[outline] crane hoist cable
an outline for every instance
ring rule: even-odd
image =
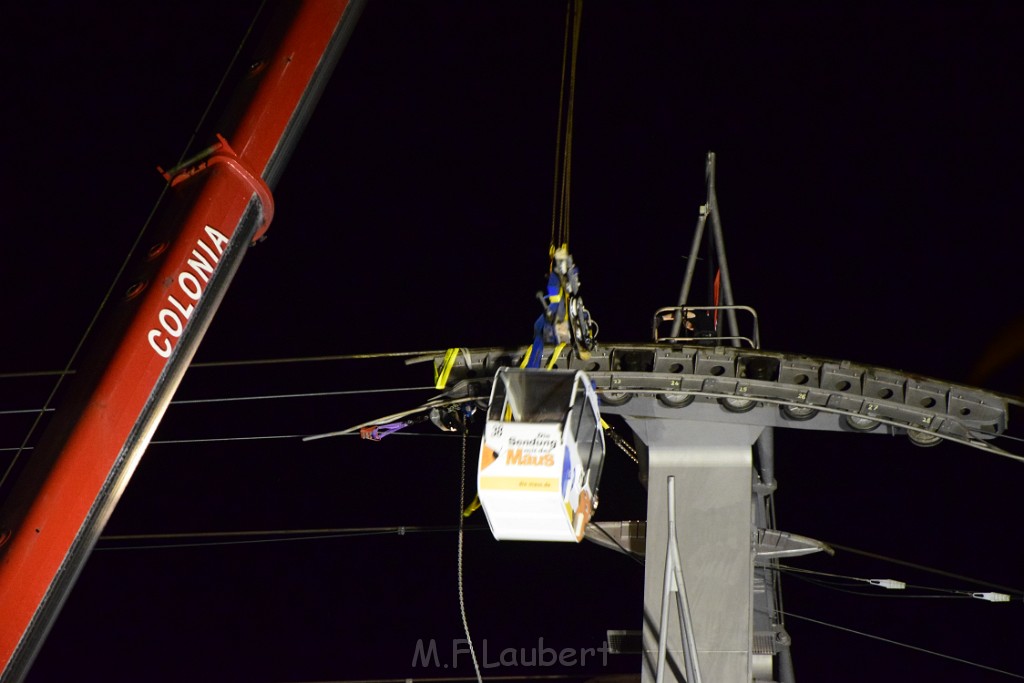
[[[560,247],[568,248],[570,222],[571,159],[573,135],[573,122],[576,76],[581,29],[582,0],[567,0],[562,62],[558,118],[556,136],[552,202],[552,219],[549,258],[553,260],[556,249]]]
[[[585,358],[594,347],[598,327],[584,306],[579,293],[579,272],[569,252],[573,125],[576,76],[581,29],[582,0],[567,0],[555,156],[551,235],[549,246],[549,273],[546,291],[537,294],[545,310],[535,323],[533,344],[523,362],[523,367],[540,367],[544,344],[570,344],[578,357]]]

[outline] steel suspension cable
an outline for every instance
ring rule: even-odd
[[[1024,593],[1022,589],[993,583],[954,573],[928,566],[903,560],[880,554],[830,542],[825,543],[835,549],[870,558],[946,577],[964,581],[978,585],[1016,594]]]
[[[225,437],[213,437],[186,439],[153,440],[150,445],[176,445],[206,443],[218,443],[267,440],[286,440],[297,439],[307,441],[309,435],[303,434],[290,434],[286,435],[264,435]],[[389,435],[389,438],[427,437],[432,438],[457,438],[458,435],[447,433],[400,432]],[[359,437],[358,433],[352,433],[331,436]]]
[[[143,223],[112,281],[72,352],[63,370],[59,374],[41,409],[30,426],[19,448],[0,477],[1,490],[15,466],[54,400],[65,378],[72,372],[72,368],[86,342],[111,298],[120,279],[137,249],[143,235],[153,219],[170,186],[170,182],[166,182],[163,187],[149,214]],[[178,159],[178,166],[183,162],[199,131],[210,113],[213,103],[219,95],[263,9],[264,2],[257,11],[235,51],[215,90]]]
[[[881,579],[874,579],[820,571],[786,565],[780,563],[767,569],[824,588],[850,594],[874,598],[899,599],[977,599],[992,602],[1008,602],[1015,598],[1018,602],[1024,595],[1019,593],[1012,595],[1008,593],[982,593],[968,590],[920,585],[899,580]],[[903,593],[906,589],[937,593],[941,595],[925,595],[911,592]],[[856,590],[865,585],[871,585],[885,589],[881,591],[864,589]],[[1005,599],[994,599],[1005,595]]]
[[[150,442],[150,446],[167,445],[178,445],[212,443],[222,443],[256,441],[285,440],[307,440],[310,435],[306,434],[277,434],[275,435],[260,435],[217,437],[182,438],[176,439],[155,439]],[[388,438],[439,438],[446,439],[459,438],[459,435],[445,432],[399,432],[391,434]],[[356,438],[360,436],[357,432],[342,434],[332,434],[332,436]],[[0,447],[0,453],[18,450],[19,447]],[[34,450],[34,446],[25,446],[24,451]],[[477,435],[472,438],[479,438]]]
[[[441,355],[445,352],[444,348],[431,350],[327,355],[227,361],[193,362],[188,368],[212,368],[288,364],[292,363],[323,362],[393,358],[409,358]],[[58,370],[32,371],[0,373],[0,380],[7,379],[16,379],[53,376],[66,376],[76,374],[76,370],[72,369]]]
[[[463,676],[433,677],[427,676],[425,677],[387,678],[357,679],[333,679],[327,683],[459,683],[467,681],[479,681],[476,676]],[[505,681],[510,683],[516,681],[530,682],[535,681],[585,681],[593,679],[593,675],[567,674],[537,675],[532,673],[519,675],[488,675],[488,681]]]
[[[263,400],[271,400],[301,398],[314,398],[351,395],[355,396],[382,393],[391,393],[435,390],[434,386],[423,386],[419,387],[398,387],[386,388],[290,393],[196,399],[182,399],[171,401],[169,405],[180,405],[222,403]],[[0,415],[31,414],[39,412],[54,412],[54,408],[45,406],[41,408],[13,409],[0,410]]]
[[[116,545],[97,546],[96,550],[136,550],[190,548],[322,540],[376,536],[401,536],[420,534],[454,532],[458,530],[457,526],[400,525],[395,526],[257,530],[245,531],[164,533],[105,535],[100,537],[100,541]],[[140,541],[172,541],[168,543],[150,543],[142,545],[120,545]],[[486,527],[468,527],[465,531],[483,531]]]
[[[169,405],[181,405],[238,402],[261,400],[273,400],[299,398],[315,398],[339,396],[354,396],[381,393],[392,393],[416,391],[424,391],[437,390],[432,386],[422,386],[418,387],[403,387],[328,391],[257,395],[198,399],[185,399],[173,401]]]
[[[318,362],[395,358],[406,358],[435,356],[444,354],[445,349],[434,349],[430,350],[368,353],[307,356],[231,361],[219,361],[192,363],[189,368],[207,368],[286,364],[293,363]]]
[[[1024,675],[993,667],[969,660],[913,645],[827,622],[787,611],[783,613],[788,617],[868,638],[882,642],[953,661],[981,669],[1019,679],[1024,679]]]

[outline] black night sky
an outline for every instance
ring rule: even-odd
[[[586,0],[577,78],[571,247],[602,342],[648,342],[654,309],[675,303],[704,187],[704,154],[718,154],[718,191],[736,300],[758,309],[764,348],[891,368],[1024,395],[1024,311],[1020,273],[1024,137],[1021,133],[1024,7],[999,2],[910,4],[899,10],[840,3],[810,9],[794,3],[617,3]],[[564,6],[554,2],[488,3],[370,2],[276,191],[276,215],[267,240],[249,251],[195,363],[529,344],[546,275]],[[5,89],[0,130],[4,185],[0,400],[4,411],[41,407],[54,378],[10,375],[64,367],[163,186],[154,168],[176,162],[259,4],[259,2],[25,3],[0,10]],[[100,542],[43,649],[28,680],[339,681],[473,675],[467,658],[451,669],[411,668],[416,641],[436,639],[442,652],[463,635],[456,590],[456,535],[443,532],[180,548],[122,549],[131,543]],[[1013,604],[850,595],[787,579],[782,596],[791,612],[1023,676],[1019,512],[1022,464],[948,443],[927,450],[887,437],[789,431],[776,434],[779,528],[1018,590]],[[111,535],[456,524],[461,440],[435,431],[373,443],[344,438],[306,443],[296,437],[345,427],[415,405],[432,391],[172,405],[106,532]],[[492,663],[504,647],[597,648],[608,629],[640,628],[643,567],[595,546],[498,543],[473,518],[465,552],[466,609],[475,642],[487,640]],[[430,368],[388,359],[191,368],[177,395],[179,401],[429,386]],[[1003,675],[793,618],[787,622],[800,681],[1004,681]],[[821,571],[964,590],[988,590],[963,581],[841,553],[799,563]],[[602,486],[601,519],[644,516],[644,498],[632,462],[612,451]],[[638,657],[619,656],[603,666],[484,670],[484,677],[527,673],[579,677],[640,671]],[[4,464],[24,437],[32,415],[6,412],[0,415]]]

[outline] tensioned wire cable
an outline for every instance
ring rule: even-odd
[[[387,391],[406,391],[429,390],[430,387],[405,387],[376,390],[344,390],[336,392],[304,392],[288,394],[275,394],[263,396],[225,398],[213,399],[194,399],[189,402],[197,403],[209,402],[207,403],[249,400],[303,397],[345,395],[346,391],[360,392]],[[996,447],[987,446],[981,450],[1020,462],[1024,462],[1024,457]],[[0,411],[0,415],[24,413],[34,413],[38,409],[16,409],[12,410]],[[19,452],[32,449],[24,443],[19,448],[0,448],[0,452],[15,450]],[[952,441],[977,448],[982,447],[959,438],[947,437]],[[37,423],[42,415],[53,410],[48,404],[39,410],[36,420]],[[995,438],[1010,438],[1016,441],[1023,441],[1018,437],[1011,437],[1005,434],[998,434]],[[841,413],[842,411],[832,410],[821,406],[820,410]],[[769,399],[757,399],[767,402],[786,403]],[[689,392],[695,395],[704,395],[706,392]],[[408,352],[401,355],[413,355],[418,352]],[[171,405],[184,403],[186,401],[175,401]],[[324,434],[319,437],[333,435],[337,434]]]
[[[334,392],[305,392],[205,399],[194,399],[174,401],[171,405],[193,403],[211,403],[269,399],[314,397],[323,396],[356,395],[354,394],[430,390],[434,387],[404,387],[358,390],[341,390]],[[227,441],[260,438],[291,438],[292,434],[269,437],[254,436],[248,437],[229,437],[177,440],[178,443],[191,443],[222,440]],[[34,413],[38,410],[41,414],[54,411],[49,407],[45,406],[40,409],[17,409],[0,411],[0,415],[6,415],[26,413]],[[1006,457],[1017,461],[1024,462],[1024,457],[994,447],[983,449],[988,452]],[[0,447],[0,452],[21,451],[32,450],[33,447],[23,444],[19,447]],[[998,434],[997,437],[1006,437],[1019,441],[1022,439]],[[614,438],[615,434],[611,432],[612,439],[622,447],[621,443]],[[636,460],[635,456],[631,455],[626,447],[627,455]],[[155,441],[154,443],[169,443],[172,441]],[[304,440],[310,435],[303,435]],[[335,436],[344,434],[329,434]]]
[[[100,537],[105,541],[199,540],[204,545],[216,545],[228,543],[262,542],[275,542],[283,540],[316,540],[322,538],[345,537],[353,533],[382,535],[424,533],[459,530],[457,526],[398,525],[400,526],[260,530],[191,532],[113,535]],[[952,579],[1009,593],[1019,596],[1024,595],[1024,590],[950,572],[944,570],[846,546],[830,543],[832,547],[889,563]],[[596,528],[610,538],[618,547],[620,552],[641,563],[643,559],[624,547],[598,525],[594,524]],[[446,433],[438,435],[448,438],[462,438],[461,434]],[[465,527],[466,531],[483,530],[485,526]],[[224,539],[254,539],[248,540],[228,541]],[[168,545],[162,545],[156,547],[175,547]],[[780,568],[780,572],[790,568]]]
[[[147,218],[143,223],[104,296],[74,348],[63,370],[59,373],[55,382],[41,409],[26,433],[21,445],[0,477],[0,489],[4,485],[35,432],[58,392],[64,380],[71,372],[73,366],[102,313],[110,300],[121,277],[137,249],[146,230],[152,221],[170,186],[169,181],[163,187]],[[259,7],[237,47],[215,90],[180,155],[176,165],[180,165],[185,159],[200,130],[208,117],[214,102],[218,97],[241,53],[264,7],[265,1]]]
[[[346,360],[437,355],[439,350],[333,355],[196,363],[191,367],[218,367]],[[171,403],[196,403],[324,396],[399,391],[429,390],[433,387],[413,387],[407,388],[369,389],[332,392],[313,392],[242,397],[234,397],[177,401]],[[834,548],[952,578],[968,581],[976,584],[1014,593],[1021,593],[1020,589],[1004,586],[869,552],[833,543],[828,543]],[[184,444],[302,438],[304,434],[290,435],[271,435],[158,440],[152,441],[152,445]],[[72,369],[62,371],[50,371],[0,374],[0,378],[74,374]],[[0,415],[20,413],[43,413],[53,411],[51,407],[45,406],[40,409],[32,409],[0,411]],[[402,433],[393,436],[407,437],[414,436],[428,436],[451,438],[457,436],[452,434]],[[0,452],[15,450],[19,452],[33,448],[24,444],[20,447],[0,448]],[[997,436],[1020,441],[1024,439],[1003,434]]]
[[[991,595],[957,589],[928,586],[900,581],[900,585],[895,588],[884,586],[887,580],[867,578],[833,573],[786,565],[780,563],[775,566],[766,566],[765,569],[779,572],[796,579],[806,581],[823,588],[838,590],[845,593],[870,597],[906,599],[933,599],[937,598],[954,599],[983,599],[978,595]],[[932,592],[940,595],[925,595],[914,593],[902,594],[907,589]],[[1018,600],[1024,597],[1024,593],[1009,591],[1005,594]],[[884,590],[869,590],[863,587],[871,585]]]
[[[435,349],[412,351],[323,355],[227,361],[217,361],[192,363],[189,368],[210,368],[289,364],[294,363],[325,362],[393,358],[425,358],[442,355],[444,350]],[[37,371],[0,373],[0,380],[74,374],[75,370],[68,369],[64,371]],[[994,435],[976,430],[971,430],[981,436],[997,439],[1006,439],[1018,442],[1024,442],[1024,437],[1003,433]],[[52,407],[42,409],[30,409],[0,410],[0,415],[20,413],[33,413],[38,410],[53,411]],[[1014,396],[996,393],[1010,404],[1024,406],[1024,402]]]
[[[193,548],[217,546],[258,544],[380,536],[402,536],[420,533],[440,533],[458,531],[460,540],[464,532],[486,530],[484,526],[464,527],[460,513],[460,524],[447,526],[426,526],[416,525],[404,526],[266,530],[260,531],[145,534],[131,534],[102,536],[96,550],[109,551]],[[1024,678],[1024,676],[954,656],[801,615],[788,611],[781,611],[785,616],[873,639],[1016,678]],[[169,543],[138,545],[102,545],[102,543],[167,540],[175,542]],[[461,566],[460,562],[460,609],[464,610],[461,589]],[[192,542],[177,542],[182,539],[199,539]]]
[[[170,445],[223,442],[272,440],[282,440],[291,439],[306,440],[309,435],[303,434],[291,434],[289,435],[279,435],[228,437],[164,440],[154,440],[150,444],[159,445]],[[458,434],[426,432],[402,432],[389,435],[388,438],[404,438],[417,437],[450,439],[459,438]],[[359,434],[354,432],[349,434],[337,435],[342,437],[361,438]]]
[[[283,435],[262,435],[223,437],[208,437],[173,439],[154,440],[150,442],[150,446],[183,445],[188,445],[212,443],[248,442],[282,440],[304,440],[308,434],[285,434]],[[459,438],[457,434],[424,432],[404,432],[392,434],[387,438],[408,438],[412,437],[450,439]],[[338,436],[352,438],[359,437],[358,433],[351,433]],[[0,448],[0,452],[9,452],[17,449],[17,447],[10,447],[6,448]],[[24,450],[33,450],[33,446],[27,446]]]
[[[445,354],[445,349],[434,349],[430,350],[322,355],[226,361],[192,362],[188,368],[211,368],[285,364],[392,358],[401,358],[434,356]],[[64,370],[33,371],[0,373],[0,380],[76,374],[76,370],[69,367]]]
[[[421,386],[419,387],[404,387],[365,389],[291,393],[211,398],[199,399],[181,399],[173,401],[169,405],[181,405],[238,402],[244,401],[290,399],[297,398],[314,398],[340,396],[353,396],[383,393],[390,393],[437,390],[432,386]]]
[[[101,536],[97,550],[123,551],[132,550],[154,550],[284,543],[384,536],[404,536],[408,535],[453,532],[458,530],[458,526],[397,525],[399,526],[287,529],[252,530],[248,531],[200,532],[137,534],[114,534]],[[464,527],[464,532],[483,531],[486,526]]]
[[[250,442],[284,440],[305,440],[309,434],[275,434],[273,435],[259,435],[216,437],[206,437],[167,439],[155,439],[150,442],[150,446],[188,445],[212,443]],[[437,432],[401,432],[390,434],[387,438],[408,438],[412,437],[438,439],[448,439],[461,438],[457,434]],[[360,438],[360,434],[353,432],[336,437]],[[16,451],[18,447],[0,448],[0,452]],[[33,450],[33,446],[25,446],[24,451]],[[481,438],[474,435],[469,438]]]
[[[356,396],[383,393],[394,393],[437,390],[432,386],[422,386],[418,387],[397,387],[310,392],[296,392],[290,393],[190,399],[179,399],[171,401],[170,405],[185,405],[242,402],[248,401],[305,398],[316,398],[342,396]],[[53,412],[55,408],[45,405],[41,408],[0,410],[0,415],[28,414]],[[17,448],[0,448],[0,452],[15,450]],[[21,449],[28,450],[32,448],[22,445]]]
[[[386,678],[360,679],[334,679],[321,681],[317,683],[459,683],[467,681],[480,681],[476,676],[431,677]],[[593,674],[564,674],[538,675],[530,673],[521,675],[488,675],[488,681],[539,681],[543,680],[562,681],[570,680],[583,681],[588,681],[594,678]]]
[[[172,401],[170,405],[237,402],[241,401],[322,397],[408,391],[435,390],[435,387],[425,386],[421,387],[405,387],[353,390],[342,390],[330,392],[303,392],[203,399],[185,399]],[[54,411],[53,407],[45,406],[40,408],[0,410],[0,416],[22,414],[43,414]],[[613,431],[607,431],[611,438],[634,462],[638,462],[634,450],[630,447]],[[1018,456],[1000,449],[988,449],[990,452],[1024,462],[1024,456]],[[0,452],[21,451],[33,450],[33,446],[23,445],[19,447],[0,447]],[[1005,434],[997,434],[994,438],[1008,439],[1019,442],[1024,442],[1024,438]],[[290,438],[288,435],[278,437],[238,437],[242,439],[249,438]],[[180,440],[181,443],[197,442],[197,440]],[[151,443],[168,443],[168,441],[155,441]],[[976,432],[980,435],[991,436],[985,433]]]
[[[936,651],[846,627],[787,611],[781,613],[788,617],[871,639],[960,663],[981,669],[1019,679],[1024,679],[1024,675],[1000,669],[962,658]]]
[[[390,352],[385,353],[337,355],[213,362],[193,365],[192,367],[223,367],[253,365],[265,365],[291,363],[402,357],[423,357],[441,355],[441,350],[428,351]],[[239,400],[252,400],[263,399],[343,395],[347,393],[399,391],[414,391],[433,387],[404,387],[370,390],[353,390],[333,392],[311,392],[217,399],[199,399],[191,402],[225,402]],[[58,371],[44,371],[0,374],[0,379],[36,377],[58,374],[74,374],[74,369],[65,373]],[[0,410],[0,415],[5,415],[54,411],[52,407]],[[1018,442],[1024,442],[1024,438],[1004,433],[994,435],[976,430],[969,430],[980,436],[995,439],[1006,439]],[[188,403],[184,400],[172,401],[171,405]],[[614,441],[615,434],[611,433]]]
[[[911,562],[892,557],[831,542],[825,543],[834,549],[894,564],[945,577],[968,582],[1006,592],[1017,594],[1024,593],[1023,589],[1001,585],[935,568],[930,566]]]

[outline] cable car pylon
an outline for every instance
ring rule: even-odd
[[[651,343],[594,345],[583,354],[549,342],[516,348],[469,349],[421,357],[443,371],[445,385],[429,405],[480,403],[500,424],[507,400],[497,387],[529,362],[541,367],[558,365],[563,373],[585,373],[598,397],[600,416],[619,415],[633,432],[633,444],[648,497],[646,521],[591,521],[583,535],[645,562],[642,681],[656,683],[658,651],[664,649],[667,663],[660,680],[686,681],[684,658],[688,647],[703,679],[726,683],[758,681],[795,682],[790,645],[779,601],[777,558],[830,550],[826,544],[775,529],[773,495],[775,489],[773,429],[780,428],[907,436],[915,446],[951,441],[996,455],[1024,460],[992,443],[1007,430],[1008,398],[991,392],[875,366],[762,350],[756,310],[734,303],[714,182],[715,155],[706,158],[707,200],[701,209],[678,304],[654,312]],[[679,617],[661,624],[670,511],[675,520],[681,573],[689,598],[693,637],[685,645]],[[690,304],[698,257],[706,237],[708,242],[708,305]],[[675,484],[672,502],[667,494],[669,477]]]

